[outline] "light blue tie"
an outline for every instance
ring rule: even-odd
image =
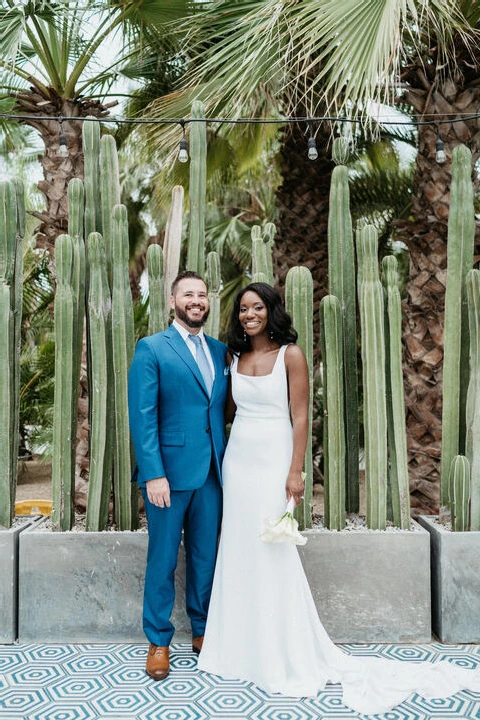
[[[213,374],[200,338],[198,335],[189,334],[189,337],[196,346],[196,361],[202,375],[209,395],[211,394],[213,383]]]

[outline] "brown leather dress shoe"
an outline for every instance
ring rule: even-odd
[[[192,650],[197,656],[201,652],[203,644],[204,636],[202,636],[204,635],[192,638]]]
[[[153,644],[150,644],[147,657],[146,666],[146,673],[154,680],[160,680],[164,679],[168,676],[170,671],[169,658],[169,646],[157,646]]]

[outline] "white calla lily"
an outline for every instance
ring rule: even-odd
[[[293,497],[287,504],[286,511],[279,518],[266,520],[265,525],[259,536],[262,541],[269,543],[290,543],[298,545],[303,545],[307,542],[307,538],[301,535],[298,529],[298,523],[292,513],[295,506]]]

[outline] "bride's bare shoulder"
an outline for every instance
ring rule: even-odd
[[[292,361],[306,360],[304,354],[302,350],[298,345],[292,343],[287,345],[285,352],[285,356],[287,360],[292,359]]]
[[[285,354],[285,364],[289,377],[292,372],[304,374],[307,372],[307,362],[304,354],[301,348],[295,344],[289,344],[286,349]]]

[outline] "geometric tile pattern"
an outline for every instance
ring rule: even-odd
[[[155,683],[144,672],[147,644],[120,645],[113,644],[33,645],[0,645],[0,720],[350,720],[360,717],[343,705],[341,686],[331,684],[315,698],[294,699],[269,695],[252,684],[240,681],[223,680],[196,670],[196,657],[187,644],[173,645],[171,649],[171,674],[164,682]],[[414,696],[389,713],[373,716],[378,720],[480,720],[480,693],[465,691],[444,700],[429,700]],[[427,645],[366,645],[352,644],[340,646],[352,654],[394,658],[398,660],[444,660],[471,668],[480,663],[480,645],[445,645],[434,643]]]

